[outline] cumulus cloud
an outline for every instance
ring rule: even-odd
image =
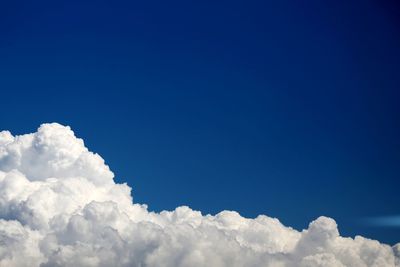
[[[38,266],[42,267],[81,266],[174,266],[271,266],[338,267],[347,266],[356,267],[373,266],[377,267],[400,266],[400,244],[393,247],[359,236],[352,238],[340,237],[335,220],[323,216],[310,223],[308,229],[298,231],[283,225],[277,219],[261,215],[254,219],[243,218],[235,211],[224,211],[214,216],[204,215],[185,206],[159,213],[149,212],[146,205],[133,204],[129,185],[114,183],[114,175],[99,155],[88,151],[82,139],[77,138],[69,127],[54,123],[41,125],[35,133],[16,136],[7,131],[0,132],[0,266]]]

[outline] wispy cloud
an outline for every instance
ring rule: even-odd
[[[400,215],[394,215],[392,216],[384,216],[372,217],[364,219],[364,222],[370,226],[381,227],[400,227]]]

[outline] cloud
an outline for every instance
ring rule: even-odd
[[[373,217],[364,219],[364,223],[371,226],[386,227],[400,227],[400,216],[383,216],[379,217]]]
[[[54,124],[44,124],[33,134],[14,136],[8,131],[0,132],[0,266],[39,266],[43,267],[80,266],[214,266],[280,266],[329,267],[350,266],[354,267],[375,266],[400,266],[400,244],[393,247],[359,236],[353,238],[340,237],[335,220],[323,216],[310,223],[309,228],[300,232],[281,224],[278,219],[261,215],[254,219],[247,219],[232,211],[224,211],[214,216],[204,215],[185,206],[179,207],[172,211],[149,212],[146,205],[133,204],[130,187],[126,184],[116,184],[113,179],[114,175],[99,155],[88,151],[82,139],[76,138],[70,127]]]

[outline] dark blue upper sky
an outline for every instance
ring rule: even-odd
[[[334,217],[343,235],[360,234],[389,243],[400,241],[400,228],[369,227],[361,222],[364,217],[400,214],[400,123],[400,7],[393,1],[294,1],[26,1],[5,1],[0,8],[0,129],[10,129],[14,134],[33,132],[41,123],[54,121],[69,125],[85,140],[88,147],[103,156],[120,181],[127,181],[133,188],[134,201],[148,204],[151,210],[172,209],[179,205],[188,205],[205,213],[215,213],[224,209],[236,210],[248,217],[264,214],[278,218],[285,224],[300,229],[320,215]]]

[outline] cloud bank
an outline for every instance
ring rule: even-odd
[[[113,174],[100,156],[87,150],[82,139],[76,138],[72,130],[68,127],[54,123],[41,125],[35,133],[16,136],[7,131],[0,132],[0,266],[38,266],[42,267],[81,266],[169,266],[173,267],[186,266],[259,266],[290,267],[294,266],[315,267],[356,267],[373,266],[377,267],[400,266],[400,244],[393,247],[359,236],[353,238],[340,237],[335,220],[322,216],[310,223],[309,228],[300,232],[281,224],[278,219],[261,215],[254,219],[247,219],[232,211],[224,211],[214,216],[204,215],[185,206],[159,213],[149,212],[146,205],[133,204],[129,185],[114,183]]]

